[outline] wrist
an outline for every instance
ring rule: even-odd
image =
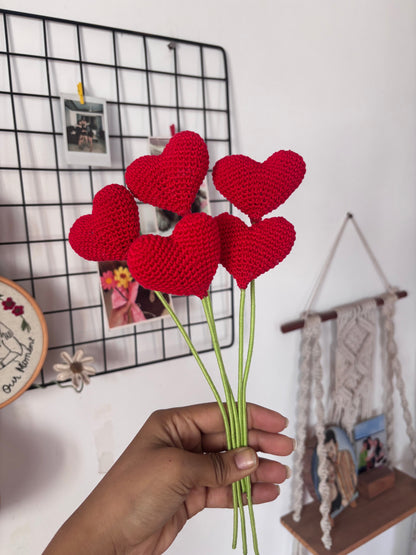
[[[115,555],[116,550],[104,523],[100,518],[92,518],[87,511],[82,505],[61,527],[47,547],[43,555],[72,555],[75,553],[78,555]]]

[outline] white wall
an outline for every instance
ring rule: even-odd
[[[346,211],[353,212],[392,283],[409,291],[410,296],[397,305],[397,335],[409,401],[414,415],[416,392],[415,374],[416,286],[415,240],[416,114],[416,6],[412,0],[351,0],[233,1],[215,0],[101,1],[3,0],[3,8],[25,11],[218,44],[226,48],[230,68],[233,135],[233,151],[262,160],[276,150],[290,148],[304,155],[308,169],[304,184],[278,212],[295,224],[298,236],[296,247],[285,265],[258,281],[258,330],[249,399],[280,411],[291,419],[290,434],[294,430],[299,334],[281,335],[279,324],[294,318],[303,310],[311,289]],[[117,458],[150,412],[157,408],[212,400],[210,393],[191,358],[96,378],[81,396],[55,387],[30,392],[0,412],[1,463],[0,551],[7,555],[40,553],[57,528],[98,481],[100,458]],[[321,309],[382,291],[382,286],[351,229],[347,233],[316,308]],[[170,554],[230,554],[231,515],[223,511],[207,511],[190,522],[170,550]],[[279,501],[257,510],[258,529],[263,555],[291,553],[292,539],[278,521],[290,509],[290,484],[284,484]],[[410,518],[357,550],[361,555],[410,553]],[[397,410],[397,465],[411,472],[403,423]],[[225,353],[231,365],[236,357],[235,347]]]

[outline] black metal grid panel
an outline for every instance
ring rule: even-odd
[[[208,180],[212,213],[216,214],[232,208],[211,186],[211,169],[216,160],[231,152],[230,118],[226,53],[218,46],[24,13],[0,9],[0,274],[17,282],[35,297],[44,313],[49,331],[49,351],[44,367],[35,386],[48,386],[56,381],[52,366],[59,358],[59,351],[74,352],[77,348],[94,357],[98,375],[190,355],[189,351],[171,319],[163,319],[112,332],[106,331],[105,318],[99,292],[97,265],[83,260],[73,253],[67,241],[69,227],[79,215],[90,212],[94,193],[109,183],[124,183],[125,168],[133,159],[148,153],[147,136],[168,136],[170,124],[174,124],[177,131],[188,129],[198,132],[207,143],[211,159]],[[60,110],[60,93],[75,93],[77,82],[82,82],[85,95],[105,98],[107,102],[109,135],[112,157],[112,168],[67,165],[63,158],[63,126]],[[220,267],[212,285],[212,295],[221,346],[228,347],[234,342],[233,286],[230,278]],[[201,352],[212,350],[199,299],[178,296],[174,301],[175,309],[197,348]]]

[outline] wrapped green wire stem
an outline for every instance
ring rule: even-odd
[[[209,294],[202,299],[202,303],[218,365],[226,402],[226,410],[220,395],[212,379],[184,327],[179,320],[173,309],[160,292],[156,293],[178,328],[200,368],[213,393],[222,414],[227,438],[227,449],[233,449],[248,445],[246,395],[247,385],[253,350],[255,322],[255,289],[253,280],[250,287],[250,332],[246,359],[244,365],[244,325],[245,303],[245,290],[240,289],[239,334],[237,402],[236,402],[222,356],[213,310],[211,298]],[[241,535],[243,555],[248,554],[246,524],[244,508],[244,495],[247,501],[254,553],[258,555],[259,552],[251,491],[251,481],[248,477],[232,485],[234,513],[232,546],[234,550],[237,546],[238,526],[238,517],[241,525]]]

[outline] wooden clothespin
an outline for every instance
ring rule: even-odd
[[[83,87],[81,82],[80,81],[77,85],[77,89],[79,96],[81,105],[82,104],[86,103],[85,102],[84,98]]]

